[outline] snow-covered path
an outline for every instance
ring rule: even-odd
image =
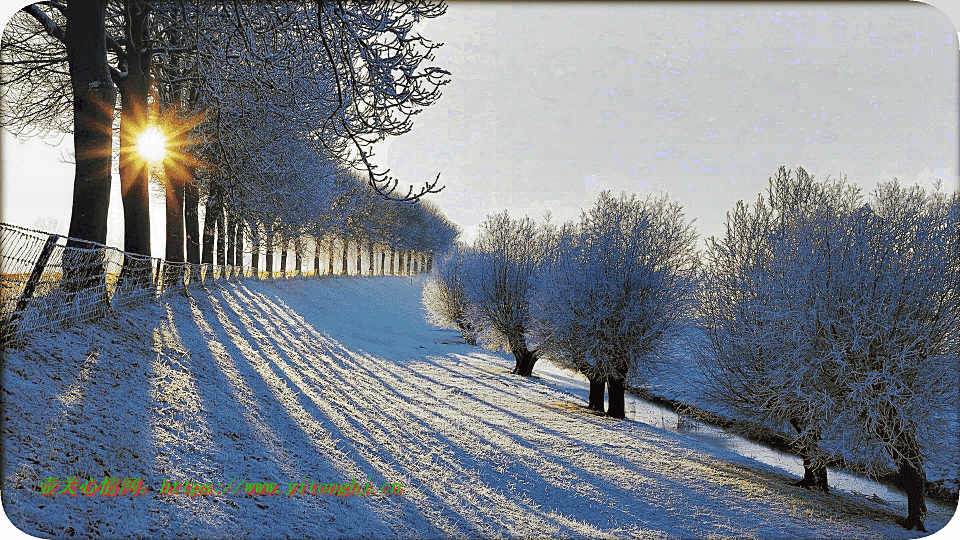
[[[511,360],[462,343],[454,332],[428,326],[419,302],[422,278],[353,278],[229,283],[120,312],[97,324],[76,326],[4,352],[3,507],[15,525],[39,536],[328,537],[596,536],[601,537],[918,537],[895,524],[896,514],[880,504],[840,494],[818,494],[785,485],[788,479],[771,469],[733,453],[717,450],[694,439],[637,422],[612,420],[586,413],[583,399],[568,389],[586,383],[539,368],[530,380],[510,375]],[[77,476],[142,478],[154,490],[139,496],[42,496],[37,491],[44,478]],[[281,494],[260,496],[217,494],[189,497],[159,493],[164,479],[226,486],[250,482],[277,482]],[[354,479],[363,484],[402,483],[403,494],[369,496],[287,495],[291,483],[342,483]],[[951,516],[932,514],[926,522],[930,531],[942,528]]]

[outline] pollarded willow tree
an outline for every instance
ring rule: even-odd
[[[480,337],[485,346],[504,347],[515,356],[514,374],[529,377],[539,356],[538,350],[530,346],[527,340],[531,322],[528,295],[550,245],[552,231],[535,223],[531,218],[512,219],[506,211],[489,217],[480,225],[480,233],[470,253],[465,255],[463,267],[463,282],[467,300],[469,325],[482,330]]]
[[[927,193],[920,187],[903,188],[896,181],[879,185],[868,203],[849,215],[846,263],[836,309],[826,326],[833,346],[821,363],[837,384],[832,401],[833,444],[844,457],[864,461],[874,473],[893,467],[908,498],[908,512],[903,527],[924,531],[926,473],[924,465],[932,456],[957,453],[956,439],[944,433],[944,426],[960,407],[957,366],[960,355],[960,216],[958,212],[960,194]]]
[[[797,485],[827,490],[826,456],[819,444],[824,434],[825,401],[815,399],[831,382],[825,370],[808,368],[831,347],[822,328],[830,295],[817,290],[836,292],[842,272],[837,251],[840,247],[841,216],[856,207],[859,191],[840,182],[818,183],[800,168],[795,177],[783,166],[772,180],[766,197],[761,196],[752,207],[740,202],[728,216],[726,237],[707,241],[706,270],[700,309],[710,348],[701,352],[701,364],[709,376],[713,396],[759,424],[779,429],[786,423],[796,432],[795,444],[804,462],[805,474]]]
[[[533,342],[556,363],[580,371],[590,380],[590,408],[603,411],[605,384],[609,389],[608,417],[625,418],[624,391],[628,374],[642,370],[652,370],[664,360],[663,349],[685,326],[683,322],[692,315],[697,279],[696,237],[691,224],[686,222],[679,204],[668,202],[666,196],[641,200],[636,195],[615,197],[605,190],[591,209],[583,214],[579,224],[563,228],[551,264],[547,264],[530,296],[534,323]]]
[[[747,416],[775,428],[792,425],[806,471],[799,485],[827,489],[826,460],[830,454],[867,466],[872,473],[895,469],[909,499],[905,527],[923,529],[924,459],[941,446],[936,426],[958,405],[957,399],[957,196],[927,195],[920,188],[902,189],[896,183],[880,185],[870,204],[864,204],[858,190],[840,181],[817,183],[800,168],[794,178],[782,167],[767,193],[751,208],[741,203],[729,218],[726,238],[710,242],[701,310],[710,345],[701,358],[716,398]]]
[[[437,326],[458,330],[466,343],[477,346],[478,329],[474,328],[468,317],[468,302],[463,281],[464,266],[468,248],[456,244],[438,259],[429,279],[423,286],[422,301],[431,322]]]

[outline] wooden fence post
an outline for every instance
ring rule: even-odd
[[[19,298],[15,309],[6,323],[0,336],[0,341],[4,341],[16,332],[16,321],[21,318],[29,303],[32,298],[36,288],[40,282],[45,268],[60,236],[55,234],[50,234],[44,245]]]

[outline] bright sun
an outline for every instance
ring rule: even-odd
[[[153,163],[159,163],[166,157],[166,139],[163,133],[155,126],[149,126],[138,136],[136,148],[139,155],[146,160]]]

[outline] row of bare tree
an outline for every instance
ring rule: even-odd
[[[642,374],[677,359],[677,350],[696,360],[709,385],[704,394],[724,409],[762,426],[794,434],[795,447],[804,460],[805,475],[798,486],[827,490],[827,461],[836,458],[862,465],[873,475],[895,470],[909,500],[905,528],[924,530],[926,463],[940,452],[956,452],[955,434],[947,425],[957,422],[960,342],[960,195],[900,186],[896,181],[880,184],[868,200],[846,180],[816,181],[801,168],[794,174],[782,166],[753,206],[741,202],[728,215],[726,235],[709,239],[704,253],[694,251],[695,234],[676,204],[661,198],[614,197],[605,192],[579,221],[559,228],[501,214],[488,218],[474,247],[456,249],[441,258],[424,292],[424,303],[436,324],[458,329],[469,342],[507,348],[516,357],[516,374],[529,375],[539,355],[584,374],[590,381],[589,407],[603,412],[605,385],[609,387],[608,416],[624,417],[623,381],[643,382]]]
[[[160,170],[167,203],[165,258],[171,262],[214,263],[216,242],[232,246],[247,231],[254,245],[264,237],[332,234],[385,243],[396,249],[423,249],[413,235],[395,229],[412,219],[408,212],[377,207],[377,215],[353,213],[374,208],[369,193],[396,201],[414,201],[437,190],[437,179],[418,190],[396,191],[398,181],[369,162],[373,143],[410,130],[412,116],[436,101],[449,73],[429,64],[436,46],[413,31],[416,22],[444,14],[445,5],[431,2],[367,3],[278,1],[259,3],[195,0],[64,0],[29,4],[15,15],[5,30],[0,54],[3,126],[20,136],[57,132],[73,134],[76,168],[69,233],[72,248],[105,242],[112,167],[117,164],[123,203],[125,252],[151,255],[148,183],[154,170]],[[137,138],[151,125],[158,125],[166,135],[167,153],[162,165],[148,163],[136,150]],[[362,175],[371,190],[361,194],[355,180]],[[119,138],[119,152],[114,152],[115,128]],[[131,268],[144,260],[130,257]],[[368,222],[386,216],[387,224]]]
[[[457,328],[468,342],[506,348],[516,359],[514,373],[528,377],[540,356],[583,373],[591,382],[590,407],[603,413],[606,387],[610,390],[609,416],[624,418],[624,386],[631,371],[652,367],[660,358],[661,345],[682,328],[682,322],[692,315],[698,273],[694,245],[696,237],[690,224],[685,222],[680,206],[664,197],[644,199],[602,192],[591,210],[583,214],[579,222],[558,227],[547,222],[539,225],[530,218],[513,219],[506,212],[488,217],[473,247],[459,247],[441,257],[424,292],[424,304],[437,325]]]

